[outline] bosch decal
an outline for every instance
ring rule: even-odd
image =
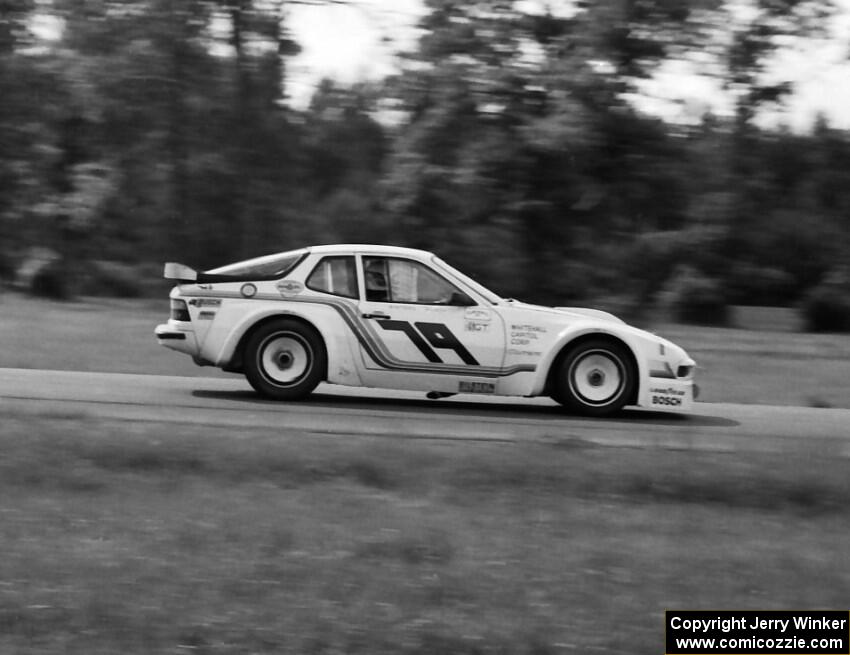
[[[676,407],[681,406],[682,402],[682,398],[678,397],[664,396],[657,395],[653,395],[651,401],[653,405],[658,405]]]
[[[650,388],[651,400],[651,404],[655,406],[676,408],[682,406],[686,392],[672,387],[666,388]]]

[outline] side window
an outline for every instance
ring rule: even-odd
[[[424,304],[449,304],[453,293],[458,292],[456,287],[422,264],[408,260],[373,257],[364,257],[366,299],[370,301]]]
[[[338,257],[326,257],[320,260],[307,279],[306,286],[310,289],[343,297],[358,298],[355,259],[351,256],[340,256]]]

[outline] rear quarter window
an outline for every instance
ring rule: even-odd
[[[338,296],[357,299],[358,295],[357,278],[355,260],[353,256],[337,256],[333,257],[326,257],[320,260],[308,277],[306,285],[309,289]]]

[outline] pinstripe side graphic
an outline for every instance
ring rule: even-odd
[[[354,302],[341,299],[302,295],[289,297],[283,297],[272,294],[259,294],[249,299],[236,292],[192,292],[191,297],[202,297],[231,298],[242,300],[261,300],[277,302],[304,304],[317,304],[331,307],[339,314],[370,358],[383,368],[392,371],[460,375],[495,378],[508,376],[521,372],[532,372],[536,370],[536,366],[532,364],[522,364],[506,367],[459,365],[440,363],[428,363],[406,362],[398,359],[391,354],[371,324],[362,320]]]

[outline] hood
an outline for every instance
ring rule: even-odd
[[[626,324],[623,320],[612,314],[604,311],[590,308],[568,307],[556,307],[554,309],[560,312],[585,317],[595,318],[595,319],[608,321],[620,324]]]
[[[610,313],[600,310],[590,308],[572,307],[551,307],[536,305],[514,300],[507,300],[509,306],[525,310],[536,311],[545,314],[571,317],[576,319],[589,318],[606,321],[618,324],[626,324],[623,320]]]

